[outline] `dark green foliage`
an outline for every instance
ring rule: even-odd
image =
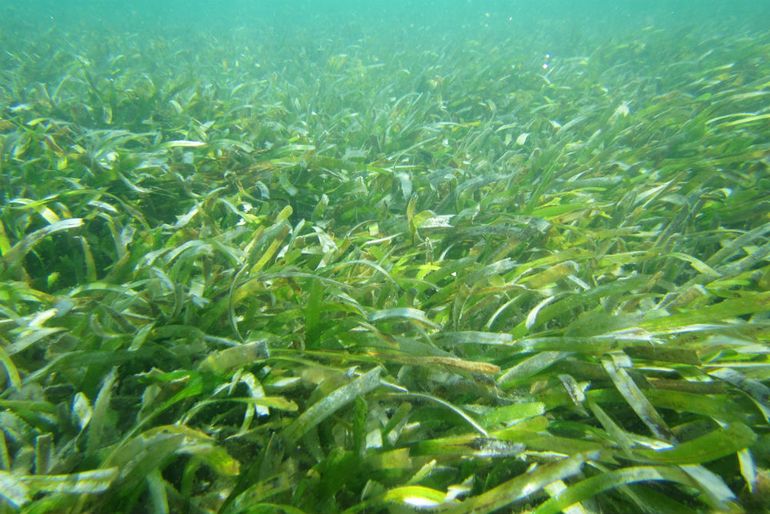
[[[403,42],[374,31],[361,41],[297,31],[285,46],[246,31],[222,36],[139,36],[61,31],[2,40],[0,87],[0,512],[189,512],[194,513],[447,511],[620,512],[759,512],[766,509],[770,479],[770,318],[769,37],[700,31],[676,32],[647,29],[619,41],[600,37],[547,64],[529,62],[543,40],[408,38]]]

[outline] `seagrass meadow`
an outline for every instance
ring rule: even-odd
[[[770,513],[770,9],[761,2],[545,2],[499,1],[354,3],[316,2],[18,2],[0,1],[0,513],[509,513]]]

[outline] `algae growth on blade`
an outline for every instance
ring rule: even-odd
[[[83,0],[4,2],[0,10],[0,513],[523,512],[766,512],[770,476],[770,62],[770,7],[757,2],[651,2],[478,0],[345,2],[340,0],[105,2]]]

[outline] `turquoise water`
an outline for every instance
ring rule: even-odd
[[[111,51],[120,52],[121,38],[128,37],[140,44],[164,39],[168,49],[201,54],[219,45],[220,57],[234,59],[240,54],[271,48],[272,55],[260,56],[260,63],[265,69],[288,60],[314,62],[338,53],[368,53],[387,64],[389,53],[432,49],[442,53],[450,45],[474,41],[511,55],[512,61],[541,64],[545,55],[552,59],[589,56],[601,47],[649,39],[645,34],[657,30],[670,35],[678,31],[709,37],[761,34],[770,23],[770,3],[744,0],[734,2],[671,0],[617,2],[613,1],[433,0],[360,1],[322,0],[259,1],[238,0],[213,2],[201,1],[88,1],[84,0],[19,2],[4,0],[0,2],[0,36],[8,53],[51,42],[52,48],[78,50],[77,38],[115,42]],[[677,47],[655,49],[641,58],[655,58],[654,52],[676,54]],[[145,56],[149,67],[160,53],[150,50]]]
[[[733,31],[765,28],[770,21],[770,6],[767,2],[743,0],[731,2],[674,0],[590,1],[547,0],[538,2],[519,0],[413,0],[375,1],[289,0],[284,2],[263,0],[201,1],[89,1],[85,0],[17,2],[2,0],[0,24],[6,31],[58,29],[106,32],[117,30],[165,34],[191,29],[221,33],[272,26],[287,30],[316,30],[334,37],[389,30],[391,37],[402,37],[418,29],[432,28],[448,36],[474,34],[505,33],[529,37],[542,31],[555,40],[563,40],[566,31],[616,35],[648,26],[672,28],[714,26]],[[424,37],[436,36],[432,32]]]
[[[219,44],[223,58],[235,59],[240,52],[255,52],[255,45],[271,48],[272,56],[259,57],[262,66],[269,69],[276,61],[325,59],[336,53],[357,52],[379,54],[375,57],[387,62],[387,54],[416,48],[446,51],[447,45],[475,41],[509,54],[513,60],[540,64],[546,53],[552,59],[587,56],[603,46],[638,40],[647,30],[694,32],[717,35],[760,34],[770,23],[770,2],[742,1],[737,2],[670,0],[616,2],[612,1],[434,0],[359,1],[309,0],[271,1],[264,0],[200,1],[87,1],[83,0],[18,2],[1,0],[0,35],[8,52],[46,42],[50,37],[53,47],[72,45],[77,52],[76,38],[115,40],[128,36],[145,42],[154,38],[166,39],[167,47],[195,53]],[[676,52],[677,48],[660,48],[659,53]],[[152,67],[153,54],[151,50],[145,57]]]

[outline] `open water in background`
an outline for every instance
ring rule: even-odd
[[[601,0],[346,0],[131,0],[0,0],[0,43],[7,38],[11,47],[16,35],[39,34],[39,38],[56,37],[69,41],[72,34],[87,33],[121,38],[127,35],[143,40],[168,37],[170,44],[195,54],[197,42],[219,38],[225,56],[231,48],[235,59],[238,52],[249,51],[249,41],[262,45],[264,68],[281,70],[282,63],[271,62],[271,47],[277,61],[291,60],[293,51],[299,60],[325,60],[331,55],[347,52],[353,47],[382,48],[384,61],[395,46],[409,50],[410,43],[423,49],[434,44],[437,51],[441,51],[449,44],[475,40],[511,53],[512,59],[538,67],[546,55],[553,59],[588,56],[602,45],[632,42],[639,31],[652,29],[666,31],[702,31],[717,34],[745,34],[749,37],[770,27],[770,2],[761,0],[633,0],[623,1]],[[151,66],[152,55],[150,51],[146,57]],[[655,59],[655,54],[641,57]]]
[[[212,84],[226,69],[248,61],[253,68],[240,76],[247,80],[280,77],[290,88],[304,88],[314,81],[314,68],[350,56],[364,66],[384,66],[396,72],[402,69],[416,77],[411,90],[392,91],[396,97],[419,91],[419,76],[429,77],[432,62],[452,63],[456,52],[473,47],[473,54],[498,56],[494,63],[506,62],[505,69],[490,70],[490,80],[516,79],[519,71],[548,75],[562,63],[584,61],[601,50],[611,48],[631,50],[615,56],[613,67],[622,66],[629,81],[652,70],[659,83],[677,73],[677,63],[718,50],[722,65],[739,67],[744,80],[770,82],[759,75],[758,56],[737,55],[725,41],[758,38],[770,31],[770,0],[667,0],[589,1],[567,0],[225,0],[213,1],[191,0],[0,0],[0,73],[5,84],[15,84],[0,92],[0,110],[31,101],[23,96],[36,88],[16,71],[25,68],[36,83],[53,90],[75,61],[97,64],[89,68],[95,79],[106,79],[124,73],[153,77],[186,74]],[[335,84],[318,84],[327,90],[341,87]],[[577,87],[591,87],[587,81]],[[612,87],[596,81],[599,87]]]
[[[563,52],[578,52],[587,50],[580,47],[581,38],[594,41],[597,35],[616,38],[633,35],[633,31],[648,27],[678,30],[695,27],[732,32],[763,30],[770,26],[770,2],[759,0],[735,0],[730,2],[711,0],[638,0],[622,1],[600,0],[587,1],[573,0],[286,0],[134,0],[129,2],[114,0],[0,0],[0,28],[9,35],[16,31],[44,31],[54,29],[69,31],[125,31],[140,34],[168,35],[193,31],[223,35],[237,31],[258,31],[275,30],[284,35],[305,31],[343,41],[355,41],[363,35],[375,34],[395,38],[423,38],[440,40],[456,37],[502,37],[519,36],[523,39],[541,39]]]

